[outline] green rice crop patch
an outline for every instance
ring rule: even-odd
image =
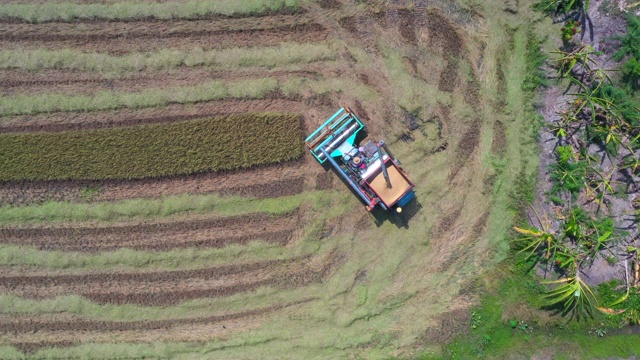
[[[28,133],[0,134],[0,181],[49,180],[71,179],[75,180],[134,179],[246,168],[257,165],[276,163],[295,159],[301,156],[303,151],[300,115],[287,113],[243,113],[174,123],[52,133]]]

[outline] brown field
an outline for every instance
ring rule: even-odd
[[[0,71],[0,98],[53,94],[90,96],[105,91],[121,93],[194,86],[216,80],[275,78],[280,85],[297,78],[292,96],[277,90],[258,100],[237,94],[229,98],[157,107],[122,107],[107,111],[92,109],[0,117],[0,136],[21,133],[47,134],[81,130],[112,129],[149,124],[168,124],[222,115],[267,112],[300,114],[305,137],[344,104],[352,107],[366,124],[369,138],[386,140],[417,187],[417,200],[401,217],[380,213],[369,215],[335,175],[321,167],[308,152],[298,160],[237,170],[126,180],[8,181],[0,184],[0,270],[0,303],[9,305],[0,311],[0,346],[33,356],[103,358],[115,344],[132,357],[164,357],[164,353],[146,347],[161,342],[170,350],[190,346],[184,353],[220,358],[246,358],[260,354],[267,358],[350,358],[375,354],[383,357],[416,355],[416,342],[442,345],[437,327],[455,327],[456,321],[444,321],[453,311],[459,318],[475,299],[465,291],[475,275],[494,262],[496,240],[506,228],[501,222],[489,230],[495,203],[491,185],[484,182],[494,173],[482,163],[497,145],[505,157],[509,146],[501,136],[518,124],[494,107],[496,63],[486,49],[514,40],[506,35],[494,40],[485,36],[487,24],[496,25],[493,5],[473,10],[445,1],[395,1],[368,3],[344,0],[305,2],[299,11],[235,17],[214,16],[191,20],[128,19],[32,23],[13,18],[0,19],[0,47],[4,51],[68,49],[116,56],[170,49],[182,50],[265,47],[288,43],[328,43],[337,59],[271,69],[254,65],[223,69],[212,66],[180,66],[172,70],[145,69],[111,77],[97,72],[59,69],[25,70],[18,65]],[[80,267],[81,260],[113,255],[127,250],[106,269]],[[221,260],[191,266],[185,256],[214,251]],[[67,209],[106,206],[112,206],[92,220]],[[187,193],[194,196],[182,211],[163,211]],[[152,257],[160,265],[134,267],[136,256]],[[6,221],[4,212],[16,210],[34,215]],[[221,197],[220,203],[197,208],[211,196]],[[163,202],[156,213],[144,208],[152,202]],[[245,203],[257,204],[262,210],[244,209]],[[118,0],[83,1],[112,4]],[[511,177],[501,183],[508,189]]]

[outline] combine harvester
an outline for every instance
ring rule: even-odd
[[[369,141],[362,147],[355,144],[357,133],[364,129],[364,125],[350,109],[345,107],[340,109],[319,128],[308,137],[305,141],[314,157],[323,165],[327,160],[331,165],[366,205],[367,210],[371,211],[378,206],[385,210],[401,213],[403,207],[415,197],[413,184],[402,169],[399,162],[390,152],[383,140],[377,143]]]

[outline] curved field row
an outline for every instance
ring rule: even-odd
[[[0,48],[7,50],[45,49],[52,50],[67,48],[74,48],[86,51],[96,51],[105,52],[113,55],[126,54],[132,52],[146,52],[169,48],[188,50],[198,48],[206,50],[236,47],[269,46],[276,45],[284,42],[313,43],[324,41],[328,38],[328,33],[325,28],[317,24],[306,24],[293,27],[288,26],[265,29],[241,30],[223,32],[165,35],[160,34],[136,37],[122,37],[97,39],[89,42],[80,36],[67,38],[62,37],[56,41],[50,41],[37,39],[29,40],[6,38],[0,37]]]
[[[254,290],[263,286],[271,286],[279,288],[295,288],[321,281],[336,261],[336,257],[333,253],[327,256],[314,258],[304,257],[291,260],[273,261],[262,267],[258,265],[252,265],[256,268],[238,266],[235,273],[227,269],[222,273],[219,268],[196,270],[124,274],[112,273],[73,276],[69,275],[45,277],[37,276],[32,279],[28,277],[10,277],[0,278],[0,288],[4,292],[27,298],[48,298],[74,293],[100,304],[132,304],[144,306],[160,306],[173,305],[186,301],[200,298],[223,297]]]
[[[178,248],[199,247],[221,247],[231,244],[246,244],[259,239],[276,245],[286,245],[291,239],[297,225],[298,216],[294,215],[282,218],[274,218],[262,215],[230,217],[218,220],[126,226],[105,228],[46,228],[16,229],[6,228],[0,229],[0,243],[32,246],[42,250],[50,250],[84,252],[96,252],[123,249],[165,251]]]

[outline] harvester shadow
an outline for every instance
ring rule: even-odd
[[[423,206],[415,199],[403,207],[403,210],[401,214],[394,212],[384,210],[379,208],[375,209],[372,213],[373,217],[374,217],[376,226],[379,227],[383,225],[387,220],[399,228],[409,229],[409,222],[420,210]]]

